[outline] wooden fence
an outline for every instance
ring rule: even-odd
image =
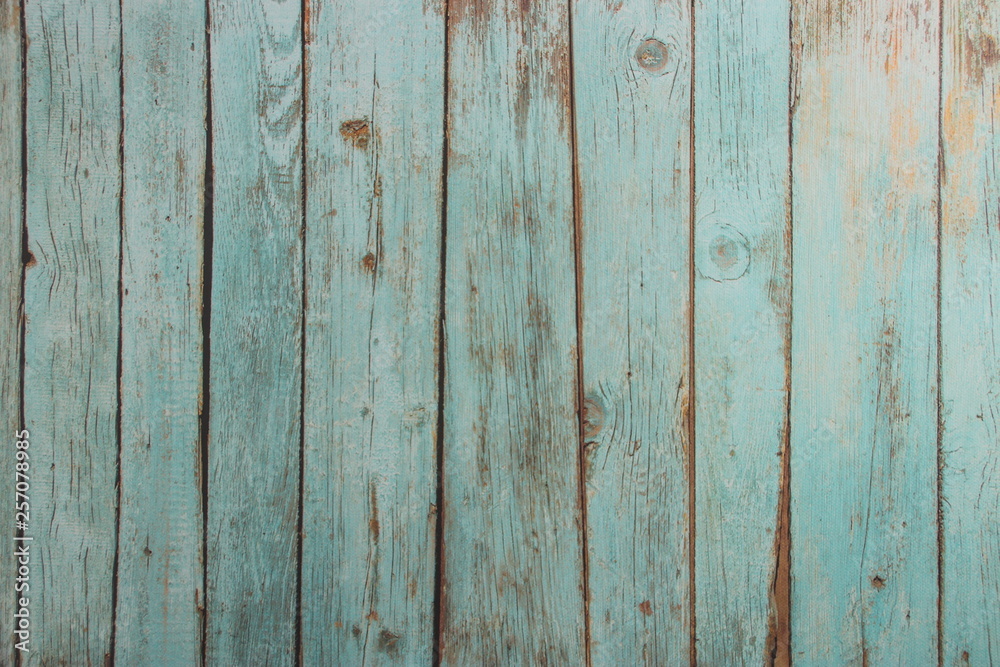
[[[0,0],[0,379],[6,539],[0,541],[0,665],[683,665],[994,665],[1000,658],[1000,340],[993,300],[1000,300],[1000,3],[975,0]]]

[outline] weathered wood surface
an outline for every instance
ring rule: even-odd
[[[616,8],[593,2],[574,4],[573,35],[579,185],[580,303],[583,384],[587,535],[592,659],[595,664],[678,664],[687,660],[691,647],[691,590],[689,514],[690,321],[691,153],[691,15],[687,3],[627,2]]]
[[[774,0],[766,2],[696,2],[695,97],[695,361],[696,619],[698,660],[710,665],[757,664],[787,660],[787,549],[779,549],[787,538],[778,503],[788,493],[782,455],[786,455],[790,305],[789,63],[789,2]]]
[[[273,0],[238,2],[214,0],[209,3],[211,71],[211,140],[213,183],[208,442],[206,660],[213,664],[295,665],[299,541],[303,302],[302,79],[301,9],[298,4]]]
[[[945,3],[943,30],[943,62],[941,282],[942,518],[941,640],[944,665],[988,665],[1000,660],[1000,441],[1000,331],[995,302],[1000,298],[1000,187],[997,170],[1000,157],[1000,138],[996,127],[1000,106],[1000,5],[981,0]]]
[[[985,0],[782,0],[666,2],[234,0],[0,0],[0,390],[4,489],[12,490],[15,430],[31,431],[32,652],[0,651],[0,664],[806,664],[992,664],[1000,653],[1000,562],[996,327],[998,186],[996,182],[1000,9]],[[0,635],[12,633],[14,507],[0,552]]]
[[[937,659],[937,398],[937,210],[939,6],[937,1],[869,0],[848,5],[832,0],[794,2],[794,56],[793,163],[794,266],[791,403],[791,590],[793,660],[802,664],[933,664]]]
[[[433,657],[434,623],[438,402],[438,348],[442,225],[445,24],[444,3],[313,2],[307,27],[306,316],[302,589],[302,656],[304,664],[428,664]]]
[[[0,233],[6,241],[0,248],[0,403],[3,407],[0,422],[5,445],[0,448],[0,465],[4,471],[11,471],[16,461],[15,436],[21,429],[21,309],[23,217],[22,186],[22,73],[21,8],[16,0],[0,0],[0,166]],[[0,577],[9,582],[16,569],[12,537],[15,524],[4,523],[5,531],[0,543]],[[11,637],[14,630],[15,595],[13,591],[0,600],[0,637]],[[0,497],[12,499],[16,496],[14,475],[5,473],[0,480]],[[13,644],[9,643],[0,648],[0,663],[11,664],[14,659]]]
[[[566,4],[548,0],[528,5],[503,0],[493,3],[454,2],[449,6],[446,305],[443,458],[443,532],[440,653],[444,664],[516,663],[583,664],[585,659],[582,525],[579,504],[579,441],[573,200],[570,59]]]
[[[24,424],[31,434],[31,534],[35,536],[31,604],[34,632],[31,652],[21,655],[22,664],[102,664],[112,649],[113,583],[116,549],[116,494],[118,390],[120,219],[120,17],[118,0],[96,0],[85,4],[69,0],[26,3],[26,123],[28,259],[24,277],[25,363],[23,382]],[[12,576],[4,584],[14,586]]]
[[[201,605],[204,601],[203,579],[200,434],[203,335],[202,322],[204,192],[206,151],[206,47],[204,2],[192,0],[128,0],[122,4],[123,66],[123,134],[120,526],[119,531],[115,659],[123,664],[196,665],[201,657]]]

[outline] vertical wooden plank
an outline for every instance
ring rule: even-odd
[[[444,77],[444,2],[404,3],[381,1],[373,3],[313,2],[307,32],[307,161],[305,450],[303,489],[302,664],[431,664],[433,644],[438,360]]]
[[[575,3],[573,17],[581,245],[581,308],[585,423],[584,427],[592,655],[595,664],[681,664],[690,652],[689,420],[691,117],[691,19],[689,2]]]
[[[210,397],[208,535],[207,662],[233,664],[292,664],[295,658],[301,413],[302,293],[302,76],[301,13],[299,3],[264,0],[254,3],[213,0],[209,5],[211,40],[212,147],[214,175],[212,283],[210,349]]]
[[[113,567],[115,553],[119,314],[120,203],[120,17],[118,0],[26,2],[27,40],[27,218],[29,258],[25,276],[25,352],[24,407],[26,426],[31,435],[32,467],[31,494],[35,556],[31,583],[34,651],[22,656],[23,664],[102,664],[111,650]]]
[[[117,628],[115,658],[123,664],[197,665],[201,655],[201,618],[198,607],[204,600],[203,587],[199,417],[201,408],[203,231],[206,122],[205,3],[201,0],[126,0],[123,4],[123,241],[122,284],[121,473]]]
[[[0,393],[2,440],[0,446],[0,463],[4,472],[0,486],[0,495],[13,503],[15,493],[14,484],[15,443],[21,427],[21,326],[20,311],[22,276],[22,204],[22,67],[21,12],[18,0],[0,0],[0,162],[4,167],[0,172],[0,225],[4,239],[8,239],[0,252]],[[3,524],[3,537],[0,541],[0,578],[11,590],[15,585],[17,564],[14,559],[12,537],[15,531],[13,513]],[[14,657],[10,639],[13,629],[15,591],[0,598],[0,637],[6,638],[0,652],[0,662],[13,664]]]
[[[443,664],[516,663],[584,664],[585,640],[578,474],[577,363],[574,284],[574,242],[569,52],[567,3],[548,0],[532,3],[498,0],[491,2],[453,2],[449,7],[449,46],[445,416],[444,423],[444,549],[441,650]]]
[[[760,664],[776,657],[778,636],[777,581],[779,492],[782,488],[782,456],[786,434],[790,299],[789,132],[789,1],[709,2],[698,0],[695,9],[695,125],[696,223],[695,227],[696,485],[696,617],[698,658],[708,664]]]
[[[791,404],[792,632],[796,662],[803,664],[933,664],[937,659],[937,343],[937,162],[939,70],[939,3],[925,0],[867,0],[850,4],[835,0],[797,0],[794,4],[795,88],[793,126],[794,295],[792,400]]]
[[[1000,296],[1000,183],[997,171],[1000,158],[1000,139],[996,126],[1000,105],[1000,6],[987,0],[965,0],[945,3],[943,46],[943,163],[941,287],[942,402],[943,408],[942,459],[943,528],[942,653],[944,665],[993,664],[1000,656],[1000,450],[997,430],[1000,425],[1000,335],[994,304]]]

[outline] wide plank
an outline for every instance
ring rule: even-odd
[[[307,30],[306,315],[302,576],[302,660],[305,665],[431,664],[433,650],[438,418],[438,338],[440,297],[445,3],[399,3],[388,0],[366,3],[339,1],[311,2]]]
[[[937,659],[937,397],[937,196],[939,47],[939,3],[935,0],[796,0],[793,4],[794,83],[793,110],[793,241],[794,267],[791,406],[791,546],[793,659],[798,664],[933,664]]]
[[[120,228],[121,169],[120,8],[118,0],[26,2],[27,56],[27,190],[26,213],[29,255],[24,288],[25,332],[24,406],[25,426],[31,433],[31,499],[33,547],[31,590],[32,650],[22,656],[22,664],[102,664],[112,652],[113,578],[116,539]]]
[[[989,665],[1000,659],[1000,405],[1000,321],[994,309],[1000,300],[1000,181],[997,170],[1000,159],[1000,138],[996,127],[1000,106],[1000,5],[989,0],[962,0],[945,3],[943,34],[943,150],[941,268],[942,518],[942,662],[946,665]]]
[[[440,647],[442,664],[583,664],[586,655],[579,490],[579,443],[571,122],[570,71],[567,3],[547,0],[531,3],[506,0],[484,3],[461,0],[450,3],[448,15],[447,234],[443,467],[443,546]]]
[[[22,72],[21,9],[18,0],[0,0],[0,162],[4,167],[0,172],[0,232],[7,241],[0,249],[0,403],[3,407],[0,422],[4,444],[0,450],[0,465],[4,471],[12,471],[15,465],[16,435],[21,430],[21,293],[23,268],[22,247],[23,230],[22,201]],[[17,565],[13,557],[14,542],[8,538],[0,541],[0,580],[14,583]],[[0,603],[0,637],[13,637],[15,594],[5,595]],[[15,497],[14,476],[6,473],[0,486],[0,496],[11,499]],[[0,662],[13,664],[14,656],[11,641],[0,652]],[[16,526],[15,519],[12,513],[9,522],[5,523],[5,536],[13,535]]]
[[[688,2],[638,0],[618,3],[575,3],[573,7],[573,44],[579,180],[580,306],[583,382],[587,536],[592,660],[595,665],[686,663],[691,649],[690,422],[691,74],[691,10]]]
[[[207,663],[293,665],[296,658],[296,642],[299,497],[301,432],[303,265],[302,146],[302,29],[300,4],[270,0],[239,2],[212,0],[209,5],[213,191],[209,368],[206,659]]]
[[[204,194],[207,128],[205,3],[197,0],[124,0],[123,10],[123,150],[121,436],[120,520],[115,659],[122,664],[196,665],[201,657],[203,586],[200,426],[203,339],[202,320]]]
[[[790,267],[789,82],[789,4],[788,0],[749,1],[697,1],[695,8],[695,175],[695,444],[696,476],[695,567],[697,654],[708,665],[760,664],[788,655],[787,552],[781,541],[787,527],[778,515],[787,489],[783,476],[787,418],[791,271]]]

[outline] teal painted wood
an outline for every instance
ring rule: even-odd
[[[988,665],[1000,658],[1000,452],[997,429],[1000,424],[1000,333],[993,303],[1000,297],[1000,254],[998,222],[1000,190],[996,172],[1000,146],[995,124],[1000,107],[1000,72],[997,68],[1000,37],[1000,5],[983,0],[945,3],[943,43],[943,135],[941,317],[943,431],[942,435],[943,557],[941,602],[943,663],[947,665]]]
[[[122,664],[196,665],[200,662],[203,592],[200,432],[202,368],[202,328],[203,238],[206,119],[205,3],[199,0],[126,0],[123,4],[123,179],[121,435],[120,526],[115,659]]]
[[[295,655],[301,414],[302,294],[302,57],[300,4],[267,0],[251,3],[213,1],[209,4],[214,188],[210,363],[210,408],[207,548],[208,570],[206,657],[207,663],[292,665]]]
[[[696,618],[698,658],[707,664],[731,665],[765,663],[787,649],[786,627],[777,607],[779,498],[782,487],[782,456],[786,439],[790,301],[789,128],[789,2],[779,0],[766,2],[698,2],[695,7],[695,124],[696,130],[695,290]]]
[[[21,345],[21,322],[20,313],[22,270],[22,92],[21,11],[17,0],[0,0],[0,162],[4,167],[0,172],[0,226],[3,237],[8,240],[0,250],[0,403],[3,407],[0,425],[7,445],[0,450],[0,464],[6,472],[14,469],[16,434],[21,430],[20,373]],[[4,539],[0,540],[0,579],[14,586],[17,565],[13,557],[14,543],[9,537],[15,533],[15,518],[13,514],[3,524]],[[22,596],[14,591],[0,599],[0,637],[10,638],[14,630],[14,598]],[[16,498],[13,474],[6,474],[0,483],[0,496],[10,499]],[[0,663],[13,664],[13,649],[9,641],[0,650]]]
[[[431,664],[433,647],[438,407],[438,336],[440,291],[445,18],[443,3],[385,3],[313,2],[307,32],[307,147],[305,441],[302,566],[302,658],[305,665]]]
[[[691,17],[688,3],[639,1],[608,6],[601,3],[576,3],[572,19],[577,125],[582,287],[581,308],[584,387],[591,649],[594,664],[679,664],[687,661],[691,646],[691,612],[689,514],[689,370],[691,159]]]
[[[793,124],[794,310],[792,341],[791,461],[792,629],[796,664],[933,664],[937,659],[937,311],[937,209],[939,3],[903,0],[868,0],[848,6],[832,0],[794,3],[795,84]]]
[[[569,52],[566,3],[545,0],[528,5],[500,0],[486,5],[454,1],[449,7],[448,153],[443,506],[444,536],[441,642],[442,664],[513,663],[583,664],[586,656],[579,500],[579,435],[574,280],[574,241]]]
[[[111,650],[113,570],[115,552],[118,383],[120,208],[120,17],[118,0],[68,1],[26,2],[27,54],[27,227],[30,258],[25,274],[25,353],[24,398],[25,425],[31,435],[31,530],[35,540],[31,583],[32,651],[22,657],[22,664],[103,664]]]

